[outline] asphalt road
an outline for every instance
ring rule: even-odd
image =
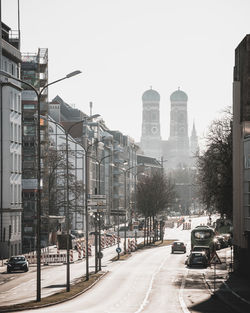
[[[216,298],[212,297],[206,286],[203,275],[211,269],[188,269],[184,264],[187,255],[181,253],[171,254],[169,246],[138,251],[125,261],[120,261],[113,263],[107,263],[108,274],[97,284],[90,290],[78,297],[70,301],[57,305],[37,310],[30,310],[26,312],[55,312],[120,313],[122,312],[127,313],[153,312],[160,313],[166,312],[181,313],[197,312],[230,313],[229,309]],[[177,239],[183,240],[189,244],[190,236],[190,230],[175,229],[166,229],[166,238]],[[43,273],[44,280],[42,284],[59,284],[59,272],[52,279],[50,269],[46,269]],[[207,217],[192,220],[192,227],[206,221]],[[25,282],[11,290],[22,290],[28,282]],[[8,296],[9,291],[5,290],[5,297]],[[26,278],[33,273],[25,273]],[[1,303],[6,300],[0,297]],[[76,265],[83,266],[82,262]],[[30,292],[26,289],[26,294]],[[13,283],[9,282],[6,286]]]

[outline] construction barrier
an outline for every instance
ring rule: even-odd
[[[131,254],[132,249],[131,245],[131,241],[132,240],[128,239],[128,249],[127,249],[129,254],[130,252]]]
[[[58,263],[66,263],[66,253],[55,253],[51,254],[42,254],[41,257],[41,263],[45,264]],[[36,264],[37,262],[37,258],[35,254],[25,254],[26,259],[28,260],[29,264]]]
[[[183,223],[183,230],[190,230],[191,228],[191,223]]]
[[[132,252],[136,251],[137,247],[136,243],[134,239],[132,239],[131,242],[131,250]]]
[[[166,221],[165,223],[165,227],[170,228],[174,228],[174,221]]]

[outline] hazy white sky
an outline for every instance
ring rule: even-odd
[[[161,94],[161,133],[163,140],[169,137],[170,94],[179,87],[188,94],[189,129],[195,119],[198,135],[202,136],[210,122],[227,106],[232,104],[232,87],[234,56],[234,50],[246,34],[250,32],[250,0],[70,0],[20,0],[21,16],[21,52],[36,52],[39,47],[49,49],[49,81],[53,81],[76,69],[82,70],[82,74],[51,87],[49,91],[50,100],[58,94],[67,102],[89,114],[89,102],[93,101],[93,113],[100,113],[109,128],[121,131],[139,141],[141,135],[142,107],[141,94],[151,86]],[[13,29],[17,29],[17,0],[2,0],[2,20]]]

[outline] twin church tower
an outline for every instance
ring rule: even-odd
[[[151,88],[143,93],[142,98],[143,105],[142,126],[142,132],[140,146],[145,155],[156,158],[158,161],[162,158],[167,161],[165,165],[168,169],[186,166],[193,166],[194,162],[194,156],[198,149],[198,139],[194,123],[190,139],[188,135],[188,118],[187,107],[188,97],[186,93],[179,89],[173,92],[170,97],[171,104],[170,121],[170,135],[168,140],[161,140],[160,123],[160,94]]]

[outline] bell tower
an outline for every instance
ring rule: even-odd
[[[160,123],[160,94],[151,88],[143,93],[142,98],[143,107],[142,118],[142,126],[141,143],[141,147],[145,154],[148,156],[160,159],[162,153],[161,150],[161,146]]]
[[[169,162],[173,168],[180,164],[184,164],[188,165],[189,161],[189,147],[188,126],[187,105],[188,97],[186,93],[179,88],[171,94],[170,99],[171,103],[170,122],[170,134],[169,141],[170,145]]]

